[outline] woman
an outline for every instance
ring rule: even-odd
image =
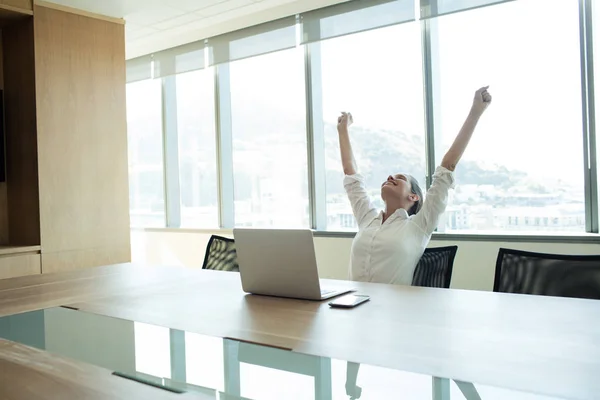
[[[345,175],[344,186],[350,201],[359,229],[352,244],[350,274],[350,280],[394,284],[411,285],[414,271],[438,223],[439,217],[445,210],[449,189],[454,186],[453,172],[465,150],[480,118],[491,102],[491,95],[487,92],[488,87],[484,87],[476,91],[470,112],[462,128],[434,174],[432,184],[424,200],[416,178],[406,174],[390,175],[381,187],[381,195],[386,208],[379,212],[372,206],[364,184],[364,179],[358,172],[348,132],[353,121],[351,113],[342,113],[338,120],[338,129],[342,162]]]
[[[338,129],[342,162],[345,175],[344,185],[360,230],[354,238],[351,252],[350,279],[358,281],[411,285],[415,268],[437,226],[440,215],[445,211],[449,189],[454,186],[453,172],[465,150],[480,118],[493,99],[487,90],[487,86],[476,91],[471,110],[457,137],[434,174],[432,184],[424,200],[417,179],[407,174],[390,175],[381,187],[381,195],[386,207],[379,213],[372,205],[364,185],[364,179],[358,172],[349,137],[348,129],[353,122],[352,115],[344,112],[338,119]],[[362,389],[356,385],[360,364],[348,362],[345,389],[351,399],[361,398]]]

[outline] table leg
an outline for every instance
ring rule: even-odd
[[[315,372],[315,400],[332,400],[332,386],[331,365],[331,361],[329,358],[321,357],[320,358],[317,369]]]
[[[240,382],[240,365],[238,357],[239,351],[239,342],[225,339],[223,341],[225,382],[225,393],[232,395],[239,396],[241,395]]]
[[[186,369],[186,362],[185,339],[185,332],[177,330],[170,329],[170,350],[171,372],[171,380],[184,384],[187,382]]]

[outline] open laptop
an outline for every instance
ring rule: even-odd
[[[310,230],[244,229],[233,229],[239,267],[243,289],[246,293],[313,300],[325,300],[353,290],[339,290],[331,288],[321,288],[318,273],[312,233]]]

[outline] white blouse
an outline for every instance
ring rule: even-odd
[[[416,215],[409,216],[406,210],[400,208],[383,223],[383,212],[374,208],[366,191],[363,177],[359,174],[349,175],[344,178],[344,186],[350,201],[359,229],[352,243],[349,278],[355,281],[411,285],[415,268],[428,244],[432,234],[436,228],[440,217],[446,209],[449,190],[454,187],[453,173],[441,166],[436,169],[431,187],[427,192],[423,206]]]

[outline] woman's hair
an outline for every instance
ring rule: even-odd
[[[419,185],[419,183],[414,177],[410,176],[411,191],[412,193],[417,195],[419,199],[416,201],[414,205],[410,208],[408,212],[409,216],[414,215],[418,213],[422,207],[423,203],[423,196],[422,191]]]

